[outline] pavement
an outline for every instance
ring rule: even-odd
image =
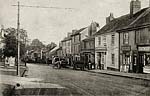
[[[47,95],[51,94],[53,95],[58,94],[62,93],[60,94],[67,94],[66,92],[66,88],[61,86],[57,84],[48,83],[44,83],[40,82],[44,79],[36,78],[30,78],[23,76],[23,75],[26,69],[27,71],[28,69],[28,67],[22,66],[20,68],[20,72],[21,76],[17,76],[16,73],[16,66],[3,66],[3,62],[0,62],[0,96],[8,96],[8,95],[10,92],[14,87],[15,86],[19,83],[21,85],[20,87],[16,87],[16,89],[22,89],[26,90],[25,94],[30,95],[28,94],[32,95],[47,94]],[[34,93],[35,89],[39,91],[39,92]],[[21,91],[23,90],[18,90],[19,92],[23,93],[25,93]],[[44,93],[43,93],[44,92],[39,90],[42,90],[40,89],[45,90]],[[38,93],[40,92],[42,93]],[[9,89],[10,88],[12,89]],[[5,91],[6,90],[8,91]],[[58,92],[59,90],[59,93]]]
[[[148,73],[128,73],[117,71],[106,70],[94,69],[91,70],[85,69],[85,71],[93,73],[102,74],[104,74],[109,75],[122,77],[135,79],[139,79],[147,81],[150,81],[150,74]],[[73,69],[73,67],[69,67],[67,68]]]
[[[116,71],[106,70],[102,70],[97,69],[93,70],[87,70],[85,71],[94,73],[103,74],[115,76],[124,77],[128,78],[139,79],[147,81],[150,81],[150,74],[142,73],[144,74],[140,73],[128,73]]]
[[[7,75],[17,76],[17,66],[7,66],[9,65],[4,66],[4,62],[0,62],[0,74]],[[25,76],[27,71],[28,71],[28,67],[23,65],[25,64],[22,62],[21,61],[20,68],[20,73],[21,77],[24,77]]]

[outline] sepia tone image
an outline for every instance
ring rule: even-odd
[[[150,96],[150,0],[0,0],[0,96]]]

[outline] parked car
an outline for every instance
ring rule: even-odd
[[[85,65],[83,61],[74,61],[73,64],[73,69],[75,70],[79,68],[81,69],[79,70],[84,70],[85,66]]]
[[[56,67],[60,69],[60,68],[65,67],[68,65],[68,60],[67,62],[66,58],[54,57],[52,61],[53,67],[54,69]]]

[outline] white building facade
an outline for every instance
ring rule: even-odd
[[[107,69],[118,70],[119,68],[119,57],[118,59],[119,55],[119,34],[115,32],[110,32],[112,33],[106,33],[97,35],[95,38],[95,62],[97,66],[97,68],[104,70]]]

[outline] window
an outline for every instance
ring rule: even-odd
[[[136,35],[136,41],[137,45],[139,43],[150,43],[150,35],[149,37],[150,34],[146,28],[138,30],[135,31]]]
[[[123,34],[123,38],[124,44],[128,44],[129,42],[129,33],[127,32]]]
[[[112,54],[112,65],[116,64],[115,63],[115,54]]]
[[[115,34],[112,34],[111,37],[111,44],[114,45],[115,43]]]
[[[103,58],[105,58],[103,53],[102,56],[102,64],[106,63],[105,62],[105,59]]]
[[[104,35],[103,38],[103,45],[106,47],[107,46],[106,41],[106,35]]]
[[[98,44],[101,45],[101,37],[98,37]]]

